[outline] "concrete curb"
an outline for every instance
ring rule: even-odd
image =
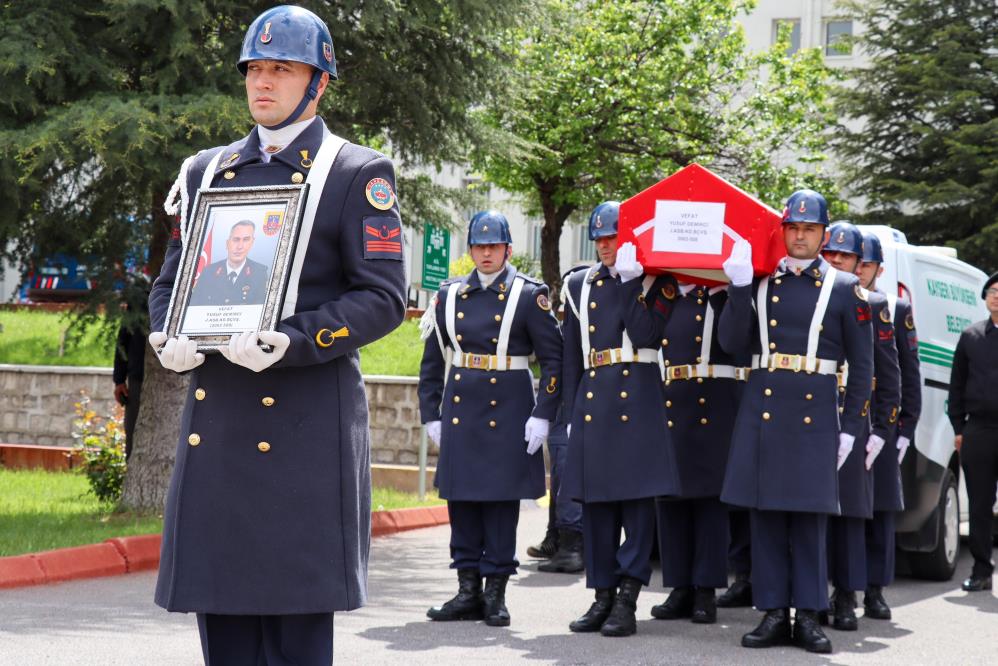
[[[0,589],[5,589],[153,570],[158,568],[160,554],[161,534],[150,534],[108,539],[101,543],[0,558]],[[382,536],[404,531],[447,524],[449,519],[446,505],[430,507],[421,507],[373,512],[371,522],[372,536]]]

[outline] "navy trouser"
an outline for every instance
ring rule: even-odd
[[[716,497],[682,499],[660,499],[656,501],[660,555],[662,564],[663,585],[667,587],[687,587],[722,588],[728,585],[726,562],[728,543],[728,519],[726,506]]]
[[[866,519],[841,516],[831,516],[828,521],[828,550],[830,579],[835,588],[844,591],[854,591],[865,590],[867,582],[866,543]]]
[[[516,533],[520,508],[519,500],[490,502],[458,501],[449,500],[448,507],[451,529],[450,549],[452,561],[451,569],[476,569],[482,576],[499,575],[511,575],[516,573],[518,564],[516,557]]]
[[[197,622],[206,666],[328,666],[333,663],[333,613],[290,615],[222,615],[197,613]]]
[[[728,567],[735,575],[748,576],[751,572],[751,536],[750,514],[748,510],[728,506],[728,515],[730,541],[728,549]]]
[[[993,510],[998,482],[998,428],[990,424],[983,424],[972,416],[964,427],[960,457],[968,497],[969,527],[969,548],[974,560],[972,574],[981,577],[991,577],[995,568],[993,557]]]
[[[654,543],[655,519],[655,498],[607,502],[583,503],[583,519],[584,551],[588,588],[617,588],[622,576],[638,579],[645,585],[650,583],[651,571],[650,558]],[[621,543],[621,529],[625,532],[625,540]]]
[[[568,448],[568,439],[565,424],[556,423],[552,429],[548,442],[551,465],[551,499],[555,504],[555,528],[567,529],[582,532],[582,504],[566,496],[562,497],[560,493],[562,474],[567,464]]]
[[[887,586],[893,582],[895,570],[895,511],[874,511],[873,519],[866,521],[866,545],[867,585]]]
[[[763,511],[754,509],[750,512],[753,601],[757,609],[766,610],[794,607],[805,610],[826,610],[828,606],[827,546],[826,541],[828,514],[775,511]]]

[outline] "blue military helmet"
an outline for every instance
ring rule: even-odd
[[[588,229],[588,236],[590,240],[595,240],[599,238],[617,235],[620,203],[612,200],[603,202],[596,206],[590,215]]]
[[[312,66],[315,70],[302,100],[294,111],[282,122],[267,129],[280,129],[296,121],[308,105],[318,94],[318,86],[323,72],[328,73],[331,79],[337,79],[335,58],[331,34],[325,22],[309,10],[294,5],[281,5],[265,11],[253,21],[246,33],[237,66],[241,73],[246,76],[249,62],[255,60],[278,60],[299,62]]]
[[[506,244],[511,246],[512,240],[508,221],[502,213],[491,209],[476,213],[471,220],[468,232],[468,245]]]
[[[829,241],[821,250],[853,254],[862,257],[864,253],[864,248],[863,235],[857,227],[851,223],[846,221],[835,222],[828,230],[829,234]]]
[[[803,189],[794,192],[789,198],[783,213],[782,223],[816,223],[825,225],[829,224],[826,199],[820,194],[810,189]]]
[[[863,232],[863,247],[862,262],[874,262],[880,264],[884,263],[884,256],[880,239],[874,233]]]

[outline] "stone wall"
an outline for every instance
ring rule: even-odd
[[[74,403],[80,400],[81,391],[91,398],[90,408],[100,415],[108,415],[115,406],[110,368],[0,365],[0,443],[58,446],[73,446],[72,423],[75,416]],[[421,432],[418,412],[417,379],[412,377],[369,376],[365,378],[371,419],[372,463],[417,465]],[[436,447],[429,442],[428,466],[436,465]]]

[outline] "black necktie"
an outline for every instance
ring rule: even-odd
[[[238,274],[234,271],[230,271],[230,272],[228,276],[231,284],[235,284]]]

